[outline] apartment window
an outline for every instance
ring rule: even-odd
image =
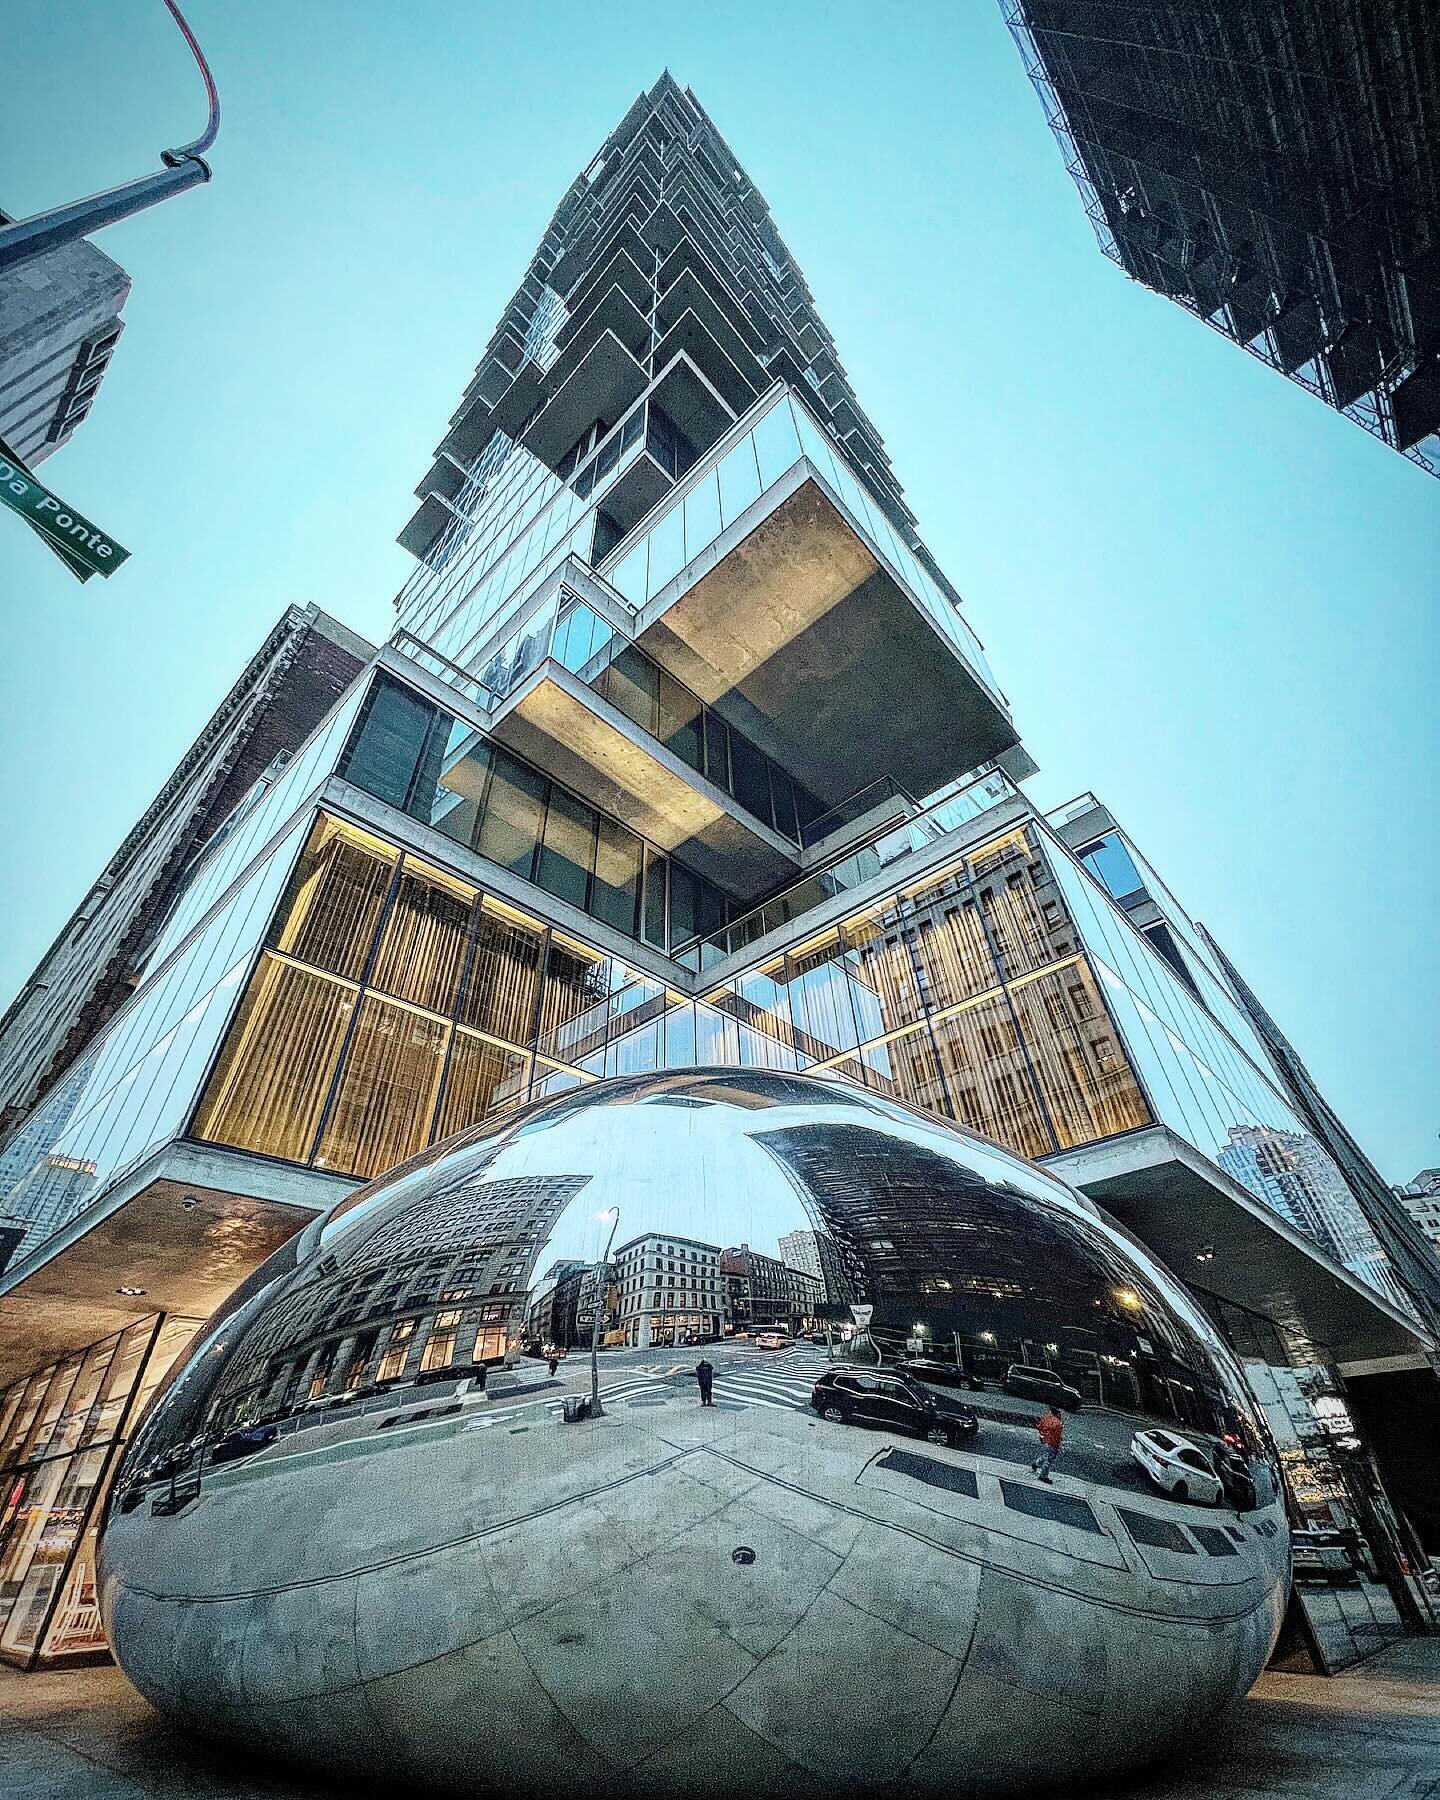
[[[589,898],[590,872],[594,863],[597,816],[594,810],[561,790],[551,786],[536,877],[540,887],[584,911]]]

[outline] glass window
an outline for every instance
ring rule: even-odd
[[[686,560],[691,561],[720,535],[721,527],[718,475],[713,471],[697,483],[686,496],[683,504]]]
[[[371,981],[385,992],[433,1011],[449,1014],[454,1010],[467,941],[474,891],[438,871],[423,869],[408,858],[384,927]]]
[[[369,692],[340,771],[345,778],[374,796],[404,809],[437,708],[400,685],[380,675]]]
[[[752,434],[747,434],[722,459],[717,470],[721,501],[722,523],[727,528],[759,495],[761,487]]]
[[[427,792],[415,795],[411,812],[455,841],[471,846],[476,833],[491,763],[491,747],[474,732],[456,722],[451,741],[446,747],[435,782]]]
[[[646,598],[647,564],[649,540],[647,535],[609,572],[608,579],[618,592],[634,605],[643,605]]]
[[[483,902],[460,1013],[463,1022],[521,1045],[529,1044],[533,1030],[543,935],[540,928],[487,897]]]
[[[798,459],[801,453],[799,439],[788,405],[781,404],[776,406],[756,425],[752,434],[762,483],[767,488]]]
[[[1092,974],[1079,960],[1014,987],[1012,997],[1030,1057],[1062,1149],[1149,1124],[1149,1114],[1118,1034],[1101,1001]]]
[[[770,767],[770,777],[774,828],[792,842],[799,842],[799,828],[797,820],[794,787],[788,775],[772,763]]]
[[[539,1047],[546,1056],[573,1064],[584,1051],[580,1048],[590,1029],[586,1016],[598,1008],[602,1019],[608,999],[609,960],[558,933],[552,933],[547,959],[541,1010]]]
[[[384,1172],[422,1148],[428,1140],[449,1032],[446,1024],[373,995],[364,999],[330,1118],[316,1160],[318,1164],[369,1178]]]
[[[294,1161],[307,1161],[355,999],[353,986],[265,955],[198,1110],[193,1128],[196,1137]]]
[[[653,597],[680,571],[685,561],[683,509],[677,506],[658,520],[650,533],[650,550],[647,586],[647,598]]]
[[[393,849],[326,815],[318,822],[302,854],[282,908],[276,947],[307,963],[356,980],[363,971],[398,855]]]
[[[543,815],[546,784],[543,776],[495,747],[491,779],[476,847],[481,855],[529,879]]]
[[[704,711],[705,773],[714,784],[729,792],[731,788],[731,779],[728,725],[708,706]]]
[[[549,892],[583,910],[587,904],[590,877],[594,862],[597,816],[594,810],[552,784],[536,880]]]
[[[768,823],[772,816],[767,760],[740,732],[733,731],[729,734],[734,798],[747,810]]]
[[[594,885],[590,909],[593,915],[629,935],[635,935],[640,886],[642,855],[641,840],[601,814],[599,823]]]
[[[456,1033],[434,1136],[437,1142],[484,1119],[494,1105],[522,1096],[529,1060],[524,1054],[500,1047],[462,1028]]]
[[[1079,852],[1080,859],[1118,903],[1128,899],[1137,900],[1146,896],[1144,881],[1122,839],[1115,833],[1108,833]]]
[[[647,656],[632,645],[627,645],[609,662],[600,691],[605,699],[650,734],[657,735],[659,670]]]
[[[930,1024],[939,1061],[920,1086],[913,1083],[914,1060],[907,1056],[896,1056],[893,1067],[905,1099],[944,1112],[947,1094],[953,1114],[961,1124],[1031,1158],[1051,1152],[1055,1148],[1039,1109],[1029,1070],[1003,995],[968,1007]]]
[[[644,891],[642,917],[642,933],[646,942],[663,950],[667,947],[666,928],[666,896],[668,860],[646,846],[644,860]]]
[[[681,864],[671,858],[669,870],[670,937],[671,946],[677,948],[697,935],[699,910],[697,878]]]
[[[700,701],[691,691],[664,671],[660,669],[658,684],[659,738],[693,769],[703,768],[702,709]]]

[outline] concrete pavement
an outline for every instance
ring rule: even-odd
[[[1107,1800],[1347,1800],[1440,1800],[1440,1639],[1399,1643],[1359,1668],[1333,1679],[1271,1673],[1189,1759],[1136,1782],[1106,1789]],[[190,1736],[160,1718],[112,1667],[27,1676],[0,1668],[0,1794],[31,1800],[326,1800],[363,1794],[352,1780],[329,1782],[281,1768]],[[383,1790],[392,1800],[397,1791],[392,1781]]]

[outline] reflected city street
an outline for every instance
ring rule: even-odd
[[[485,1777],[533,1793],[568,1771],[657,1791],[681,1777],[744,1793],[787,1766],[812,1781],[905,1779],[921,1791],[948,1789],[957,1757],[996,1785],[1114,1769],[1151,1755],[1249,1687],[1272,1645],[1285,1598],[1289,1543],[1268,1433],[1227,1350],[1178,1284],[1084,1198],[1012,1155],[859,1089],[787,1075],[704,1070],[597,1083],[454,1139],[341,1203],[266,1264],[205,1331],[135,1436],[116,1481],[101,1548],[101,1602],[121,1666],[157,1705],[206,1729],[443,1786]],[[1133,1453],[1138,1433],[1160,1434],[1227,1480],[1203,1501],[1151,1479]],[[701,1406],[700,1360],[713,1371],[713,1404]]]

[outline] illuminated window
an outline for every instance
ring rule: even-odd
[[[394,1379],[403,1373],[408,1355],[409,1341],[414,1333],[416,1322],[413,1318],[397,1321],[376,1373],[376,1381],[384,1381]]]
[[[421,1149],[428,1142],[450,1029],[446,1023],[372,995],[364,999],[335,1102],[317,1157],[319,1163],[369,1177],[380,1174]]]
[[[307,1160],[354,1003],[354,987],[267,954],[263,957],[192,1127],[197,1137],[289,1160]]]
[[[434,1326],[423,1353],[420,1365],[422,1372],[438,1368],[447,1367],[453,1362],[461,1313],[457,1311],[448,1311],[437,1314]]]
[[[398,855],[395,850],[329,817],[323,815],[302,854],[283,906],[276,947],[305,963],[357,980],[363,971]]]

